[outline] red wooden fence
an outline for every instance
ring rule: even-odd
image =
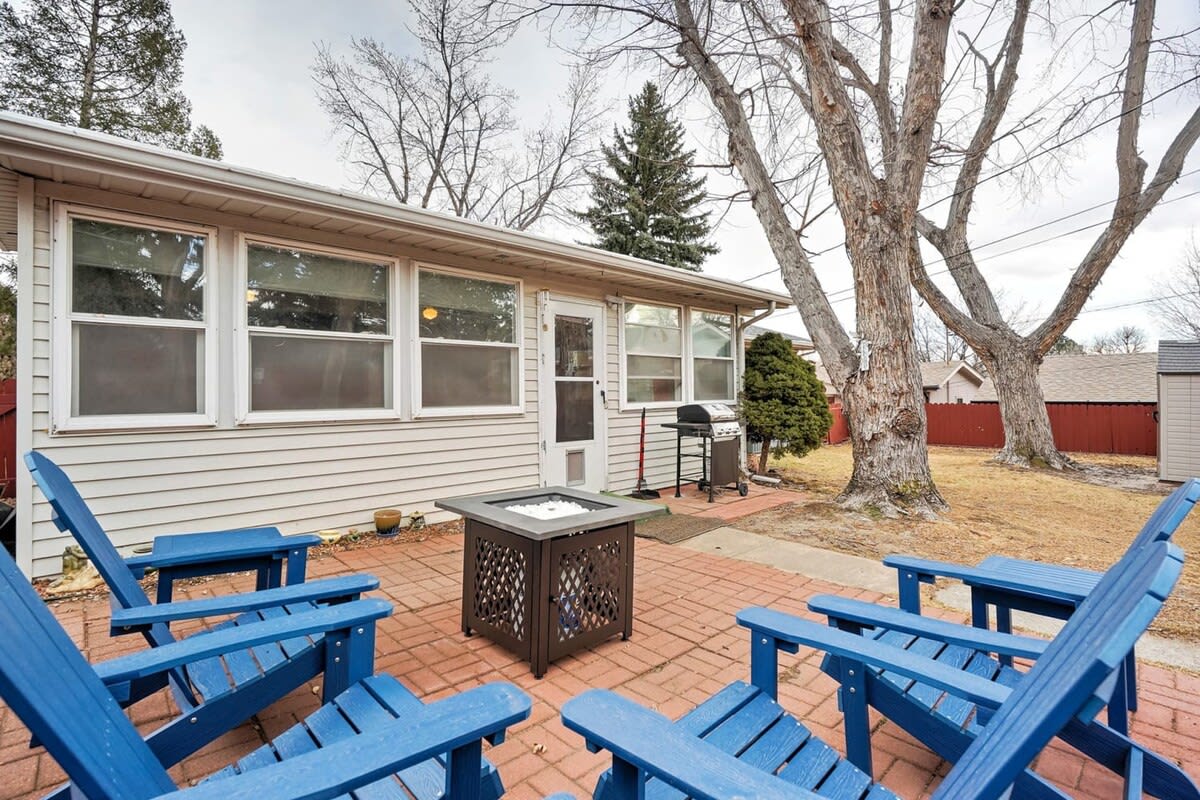
[[[0,496],[7,498],[15,497],[16,489],[16,477],[18,466],[16,447],[16,379],[7,379],[0,382],[0,482]]]
[[[841,403],[837,401],[830,402],[830,411],[833,418],[833,422],[826,439],[828,444],[837,444],[847,440],[849,436],[848,424]]]
[[[1155,404],[1116,404],[1048,403],[1047,408],[1057,448],[1066,451],[1156,456],[1158,435]],[[936,445],[1000,448],[1005,441],[998,404],[991,403],[973,404],[927,404],[928,443]],[[848,429],[840,404],[833,404],[830,408],[834,415],[834,424],[828,442],[835,444],[848,438]]]

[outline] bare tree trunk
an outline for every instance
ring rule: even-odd
[[[99,39],[100,0],[92,0],[88,31],[88,38],[84,63],[84,73],[82,80],[80,104],[79,127],[84,128],[91,128],[95,89],[96,75],[96,61]]]
[[[1005,445],[995,456],[997,461],[1020,466],[1047,467],[1061,469],[1073,466],[1073,461],[1057,450],[1038,375],[1043,357],[1020,337],[1009,337],[989,351],[986,361],[995,385],[1005,433]]]
[[[765,437],[763,441],[762,447],[759,458],[758,470],[758,474],[763,475],[767,475],[769,457],[771,446],[771,441],[769,437]]]
[[[879,218],[872,218],[864,231],[847,224],[848,248],[862,258],[873,256],[882,263],[874,272],[876,279],[872,287],[859,287],[858,331],[866,350],[858,371],[844,385],[843,398],[851,435],[854,458],[851,479],[838,500],[848,508],[874,508],[889,516],[896,516],[900,509],[911,509],[923,515],[947,507],[934,485],[927,458],[925,410],[911,324],[911,298],[906,273],[906,232],[891,230]]]

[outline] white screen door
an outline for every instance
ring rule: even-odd
[[[606,486],[605,443],[606,436],[604,354],[604,307],[599,304],[547,298],[542,305],[542,323],[540,350],[540,379],[539,422],[543,451],[543,484],[574,487],[601,492]]]

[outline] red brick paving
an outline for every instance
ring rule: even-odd
[[[748,496],[742,497],[733,489],[720,490],[715,494],[713,502],[709,504],[707,491],[700,491],[694,483],[681,485],[681,498],[674,498],[674,485],[659,490],[661,499],[653,501],[666,506],[674,513],[717,518],[730,521],[761,511],[804,500],[809,497],[805,493],[786,489],[765,487],[755,484],[750,484]]]
[[[635,587],[635,634],[629,642],[614,640],[552,664],[545,678],[535,681],[524,662],[481,637],[466,638],[458,631],[462,537],[445,537],[345,552],[310,562],[314,577],[368,571],[382,578],[381,595],[395,604],[395,614],[379,624],[377,668],[395,675],[419,695],[433,699],[492,680],[511,680],[535,698],[531,718],[513,730],[504,745],[487,750],[506,782],[509,798],[539,798],[553,791],[569,791],[588,798],[607,756],[587,753],[580,737],[562,727],[557,713],[565,700],[590,686],[612,688],[675,718],[731,680],[748,678],[748,636],[733,622],[736,610],[758,603],[805,615],[808,596],[833,590],[875,601],[879,595],[832,585],[759,565],[638,540]],[[1200,711],[1195,700],[1200,678],[1143,664],[1141,675],[1143,709],[1132,722],[1135,737],[1179,762],[1193,775],[1200,774]],[[842,728],[832,681],[819,671],[819,654],[805,652],[781,658],[780,701],[833,746],[842,748]],[[307,688],[298,690],[260,716],[262,730],[246,724],[218,740],[171,772],[180,783],[194,781],[256,747],[264,734],[274,736],[317,707],[319,697]],[[876,717],[874,738],[876,776],[906,798],[926,798],[947,767],[896,726]],[[0,705],[0,800],[39,797],[64,778],[61,771],[41,749],[29,750],[27,733],[9,710]],[[108,638],[106,601],[57,603],[54,612],[94,661],[140,647],[140,637]],[[1080,798],[1118,797],[1116,778],[1059,743],[1040,756],[1039,770]],[[131,708],[132,719],[146,729],[162,723],[173,711],[164,692]],[[183,590],[192,596],[248,586],[248,578],[241,576]]]

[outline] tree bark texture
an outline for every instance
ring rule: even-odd
[[[992,350],[987,362],[990,375],[1004,375],[1003,380],[996,380],[995,384],[1005,433],[1005,445],[996,455],[996,461],[1021,466],[1034,466],[1061,469],[1073,466],[1071,459],[1059,452],[1055,443],[1039,379],[1039,370],[1043,357],[1020,338],[1003,343]]]

